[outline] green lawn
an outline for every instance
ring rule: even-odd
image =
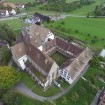
[[[70,86],[70,84],[66,82],[66,81],[61,78],[58,78],[57,82],[61,85],[62,88],[66,88]]]
[[[104,44],[105,38],[105,18],[79,18],[70,17],[66,18],[67,19],[57,21],[53,23],[44,24],[46,25],[46,26],[52,29],[54,29],[61,32],[66,33],[69,35],[79,39],[92,45],[96,47],[101,48],[105,47],[105,42]],[[94,41],[95,39],[95,43],[91,43],[93,39]],[[63,25],[62,22],[62,21],[63,21]]]
[[[38,84],[35,84],[33,89],[32,90],[33,92],[39,95],[47,97],[50,96],[52,96],[60,92],[60,91],[59,87],[55,86],[55,84],[52,84],[50,88],[49,86],[49,89],[46,91],[45,92],[43,91],[42,90],[39,86]]]
[[[57,86],[56,87],[53,83],[51,87],[50,86],[48,90],[44,92],[40,86],[34,81],[33,81],[29,75],[25,72],[23,72],[22,75],[22,80],[21,81],[30,89],[37,94],[43,96],[47,96],[45,97],[50,96],[55,95],[55,94],[60,92],[60,90]]]
[[[51,56],[51,57],[60,67],[67,59],[67,57],[62,54],[61,53],[57,51],[58,52],[56,52],[52,55]]]
[[[22,75],[22,80],[21,81],[27,86],[29,87],[27,88],[32,88],[35,83],[32,79],[28,74],[29,73],[23,72]]]
[[[18,105],[42,105],[42,103],[40,101],[34,100],[23,95],[22,94],[18,94],[19,100],[21,103]]]
[[[13,19],[9,20],[6,20],[0,21],[0,23],[5,23],[9,25],[11,29],[16,30],[17,30],[21,28],[21,23],[20,19]]]
[[[11,29],[15,32],[15,35],[19,35],[21,32],[21,20],[19,19],[12,19],[10,20],[6,20],[0,21],[0,24],[4,23],[8,24]],[[28,23],[24,23],[24,26],[28,26],[29,24]]]

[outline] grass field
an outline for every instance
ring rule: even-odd
[[[95,2],[94,3],[90,5],[84,6],[69,13],[74,14],[83,15],[87,15],[89,12],[91,16],[92,14],[92,13],[97,5],[98,5],[102,4],[105,0],[94,0]],[[70,0],[68,0],[68,1],[69,1]]]
[[[4,0],[7,2],[19,3],[23,3],[34,2],[36,0]]]
[[[0,21],[0,24],[4,23],[9,25],[9,26],[15,33],[15,35],[19,35],[21,32],[21,20],[19,19],[12,19],[10,20],[6,20]],[[24,23],[24,26],[28,26],[29,24],[28,23]]]
[[[52,55],[51,56],[51,57],[60,67],[67,59],[67,57],[63,55],[57,51],[58,52],[56,52]]]
[[[66,19],[57,21],[53,23],[47,24],[47,26],[56,30],[56,29],[60,31],[60,32],[64,32],[69,34],[68,35],[72,36],[81,40],[94,46],[98,46],[96,47],[101,48],[105,47],[105,42],[104,44],[105,38],[105,29],[104,31],[105,27],[104,25],[105,23],[105,18],[79,18],[70,17],[66,18]],[[92,42],[90,41],[95,40],[96,37],[96,41],[98,41],[93,44],[90,43]],[[63,22],[63,23],[62,25],[62,20]]]
[[[21,28],[21,21],[18,19],[10,19],[12,20],[8,20],[0,21],[0,23],[5,23],[9,25],[11,29],[17,30]]]
[[[40,86],[34,81],[32,79],[26,72],[23,72],[22,75],[22,80],[21,81],[31,90],[37,94],[42,96],[46,96],[45,97],[54,95],[60,92],[60,90],[57,86],[56,87],[53,83],[51,87],[50,86],[48,90],[44,92]]]

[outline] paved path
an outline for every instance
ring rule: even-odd
[[[102,90],[98,90],[98,91],[91,104],[89,105],[97,105],[98,100],[101,92],[102,92]]]
[[[9,17],[4,17],[0,18],[0,21],[4,21],[8,20],[17,19],[21,17],[22,16],[24,16],[28,14],[26,13],[23,13]]]
[[[25,95],[26,96],[30,97],[34,99],[36,99],[40,101],[42,101],[46,100],[46,98],[38,95],[34,93],[22,83],[20,83],[14,88],[15,90],[16,91]]]
[[[70,91],[70,90],[76,83],[79,79],[81,77],[82,77],[87,70],[88,68],[88,66],[85,67],[85,68],[80,74],[77,78],[68,88],[64,89],[59,93],[53,96],[47,97],[43,97],[38,95],[34,93],[22,83],[20,83],[14,87],[14,90],[20,93],[24,94],[24,95],[34,99],[36,99],[40,101],[49,100],[54,100],[59,98],[65,94]]]

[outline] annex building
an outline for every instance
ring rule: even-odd
[[[78,76],[81,72],[87,66],[89,61],[92,57],[92,53],[91,52],[88,48],[84,48],[75,43],[71,43],[61,38],[54,36],[54,34],[48,29],[34,24],[29,27],[24,27],[22,30],[22,41],[12,47],[11,48],[12,56],[14,61],[18,66],[20,68],[23,70],[26,70],[32,78],[40,84],[44,89],[50,85],[53,81],[54,80],[61,76],[63,78],[70,84],[74,83],[73,82]],[[57,52],[58,52],[67,58],[65,60],[61,65],[57,64],[56,60],[52,59],[51,55],[52,56],[52,55]]]

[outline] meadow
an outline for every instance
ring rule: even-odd
[[[36,0],[4,0],[7,2],[19,3],[23,3],[34,2]]]
[[[10,19],[12,20],[8,20],[0,21],[0,25],[1,23],[5,23],[9,25],[11,29],[16,30],[17,30],[21,28],[21,23],[20,19]]]
[[[73,36],[73,37],[83,41],[96,47],[97,46],[98,48],[102,48],[104,47],[105,49],[105,43],[104,45],[105,37],[105,18],[85,18],[71,17],[67,17],[67,18],[62,20],[56,21],[52,23],[45,24],[45,26],[50,27],[48,28],[54,29],[58,31],[62,32],[62,36],[64,32],[65,33],[69,35],[69,36]],[[92,43],[93,40],[96,41]]]
[[[70,14],[74,14],[83,15],[87,15],[89,13],[91,15],[93,15],[93,12],[96,6],[102,4],[104,1],[105,3],[105,0],[94,0],[95,2],[90,5],[87,5],[82,7],[70,12]],[[70,0],[68,0],[68,1],[69,1]]]

